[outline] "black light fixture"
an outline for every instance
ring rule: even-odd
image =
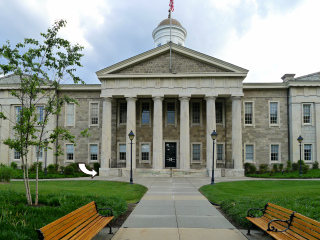
[[[212,168],[212,172],[211,185],[214,185],[214,143],[216,139],[218,134],[217,134],[215,130],[213,130],[212,134],[211,132],[211,137],[213,141],[213,157]]]
[[[300,167],[299,172],[301,176],[302,174],[302,164],[301,161],[302,163],[301,158],[301,144],[303,140],[304,139],[300,136],[302,135],[300,135],[297,140],[300,144],[300,159],[299,163]]]
[[[133,184],[132,169],[132,142],[135,136],[132,130],[131,131],[128,135],[131,142],[131,160],[130,169],[131,167],[130,172],[130,184]]]
[[[45,149],[45,167],[44,172],[46,176],[47,174],[47,149],[49,142],[46,138],[43,143],[44,143]]]

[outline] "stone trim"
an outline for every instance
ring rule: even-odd
[[[76,104],[74,103],[66,103],[65,106],[65,127],[75,127],[76,117]],[[67,114],[68,108],[68,104],[73,104],[74,106],[74,114],[73,112],[74,119],[73,124],[68,125],[68,121],[67,120],[68,116]]]
[[[255,128],[255,101],[244,101],[243,104],[243,121],[244,127],[251,127]],[[246,124],[245,121],[245,104],[247,103],[252,103],[252,124]]]
[[[164,103],[165,107],[164,108],[165,110],[165,127],[172,126],[176,127],[177,125],[177,99],[168,99],[170,98],[164,100],[165,105]],[[175,121],[174,119],[175,123],[173,124],[169,123],[168,125],[167,120],[167,107],[168,103],[172,103],[173,101],[175,108]]]
[[[152,161],[152,155],[151,146],[151,142],[140,142],[139,145],[139,164],[147,164],[151,165]],[[142,149],[141,145],[149,145],[149,160],[142,160]]]
[[[244,155],[243,160],[244,158],[244,163],[250,163],[255,164],[256,162],[256,150],[255,143],[245,143],[244,146]],[[252,145],[253,147],[253,161],[250,161],[246,160],[246,146],[248,145]]]
[[[99,129],[100,125],[100,101],[89,101],[89,125],[88,123],[89,128],[92,127],[98,127]],[[98,104],[98,123],[96,124],[92,124],[91,122],[92,118],[91,113],[91,104]]]
[[[269,100],[268,103],[268,115],[269,119],[268,120],[269,124],[269,128],[274,127],[278,127],[280,128],[281,119],[280,116],[281,118],[280,109],[280,101],[275,101]],[[277,114],[278,122],[276,124],[272,124],[270,121],[270,107],[271,103],[277,103]]]
[[[203,160],[202,147],[202,142],[191,142],[190,145],[190,154],[191,164],[198,164],[202,165]],[[198,160],[193,160],[193,145],[200,145],[200,158],[199,162]]]
[[[120,145],[126,145],[126,142],[117,142],[117,163],[126,163],[126,160],[121,160],[120,159]],[[126,153],[126,159],[128,158],[127,150]],[[130,159],[129,160],[130,162]]]
[[[282,162],[281,159],[281,143],[270,143],[269,146],[269,164],[278,164]],[[278,161],[271,161],[271,146],[273,145],[277,145],[279,146],[278,151]]]
[[[310,102],[304,102],[306,103],[301,103],[301,120],[302,126],[314,126],[314,103]],[[310,117],[311,123],[304,123],[304,105],[310,105]]]
[[[72,143],[65,143],[64,152],[65,156],[64,161],[65,165],[67,163],[73,163],[77,162],[74,160],[76,159],[75,156],[75,145]],[[67,145],[73,145],[73,160],[67,160]]]
[[[203,122],[202,117],[203,116],[202,109],[202,99],[191,99],[190,102],[190,127],[197,126],[203,127],[202,126]],[[197,103],[197,101],[200,105],[200,123],[193,123],[193,103]]]
[[[92,163],[99,162],[100,156],[100,144],[98,143],[97,143],[92,142],[88,143],[88,163]],[[92,145],[97,145],[98,149],[97,154],[97,160],[91,160],[91,151],[90,146]]]

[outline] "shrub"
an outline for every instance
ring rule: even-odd
[[[278,172],[278,164],[273,164],[273,170],[274,172]]]
[[[54,164],[54,165],[56,172],[56,174],[59,170],[59,164]]]
[[[297,160],[299,161],[297,162],[300,166],[300,161],[301,161],[301,164],[302,166],[305,165],[304,161],[302,160]]]
[[[306,164],[302,166],[302,172],[303,174],[307,174],[309,170],[309,165],[306,165]]]
[[[75,173],[74,167],[73,167],[69,165],[70,166],[65,167],[64,172],[65,175],[74,175]]]
[[[280,165],[279,163],[279,171],[281,171],[282,173],[284,165],[282,162]]]
[[[319,169],[319,162],[315,161],[312,166],[313,169]]]
[[[63,172],[64,172],[65,168],[64,166],[60,166],[60,171]]]
[[[293,163],[292,166],[292,170],[294,171],[298,171],[299,167],[299,164],[297,163]]]
[[[93,164],[93,167],[95,171],[99,174],[100,163],[97,162]]]
[[[10,182],[10,181],[12,177],[13,172],[13,168],[10,167],[5,165],[1,165],[0,168],[0,182],[4,181],[5,182]]]
[[[16,164],[18,163],[12,162],[10,166],[11,166],[12,169],[17,169],[18,165]]]
[[[259,169],[259,173],[263,173],[262,174],[267,172],[268,170],[268,164],[260,164]]]
[[[253,164],[250,163],[246,163],[244,164],[245,174],[248,174],[249,172],[249,166]]]
[[[256,172],[256,166],[251,164],[249,166],[248,172],[249,171],[248,173],[251,174],[255,174]]]
[[[73,168],[74,170],[74,172],[79,172],[79,170],[78,163],[70,163],[72,164],[67,165]]]
[[[49,164],[48,167],[48,173],[51,174],[57,173],[56,172],[56,168],[53,164]]]

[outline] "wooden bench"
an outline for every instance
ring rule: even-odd
[[[110,234],[112,234],[112,230],[109,223],[114,218],[113,213],[111,209],[107,208],[102,208],[98,209],[94,201],[74,211],[39,229],[35,231],[37,231],[39,239],[88,239],[92,239],[101,230],[107,225],[110,229]],[[111,214],[109,215],[103,216],[98,213],[99,210],[109,210]]]
[[[266,204],[264,209],[250,209],[247,213],[247,218],[251,223],[247,234],[250,235],[250,230],[254,224],[271,236],[276,239],[288,239],[301,240],[305,239],[312,240],[320,240],[320,223],[314,220],[293,211],[276,205],[271,203]],[[252,212],[257,211],[262,211],[263,215],[260,217],[255,217]]]

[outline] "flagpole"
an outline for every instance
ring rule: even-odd
[[[172,60],[171,56],[172,52],[171,44],[172,46],[171,37],[171,28],[172,22],[171,13],[171,9],[169,9],[170,23],[170,72],[172,72],[172,67],[171,69],[172,65],[172,61],[171,58]]]

